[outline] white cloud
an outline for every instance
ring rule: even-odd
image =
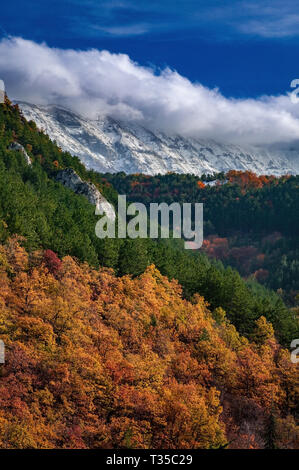
[[[59,104],[94,119],[99,114],[109,114],[122,119],[137,119],[147,125],[167,131],[237,143],[262,144],[270,144],[278,142],[288,142],[299,139],[299,104],[295,104],[286,96],[239,100],[226,98],[217,90],[208,89],[200,84],[191,82],[174,71],[166,69],[157,74],[154,70],[140,66],[124,54],[112,54],[107,51],[91,50],[87,51],[52,49],[45,44],[39,44],[19,38],[11,38],[0,41],[0,77],[4,79],[7,91],[11,98],[39,104]]]
[[[146,33],[151,29],[150,25],[144,24],[132,24],[134,25],[118,26],[112,26],[108,27],[92,26],[92,30],[105,34],[103,35],[114,36],[134,36],[141,35]]]
[[[246,23],[239,25],[238,29],[242,32],[248,34],[252,34],[266,38],[280,38],[296,36],[298,35],[299,18],[299,14],[286,14],[285,16],[281,15],[275,18],[271,19],[267,19],[263,18],[262,20],[257,19],[251,20]]]
[[[270,0],[248,1],[238,1],[231,13],[231,23],[236,30],[247,35],[256,36],[267,39],[272,38],[276,39],[289,37],[289,38],[298,36],[299,14],[298,6],[294,4],[294,0]]]

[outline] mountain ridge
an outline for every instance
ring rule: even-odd
[[[55,105],[39,106],[24,102],[18,102],[20,107],[26,119],[35,121],[38,127],[42,129],[64,150],[78,156],[87,167],[103,173],[108,172],[114,173],[122,171],[127,173],[164,174],[168,172],[187,173],[192,173],[199,176],[204,173],[225,172],[232,169],[245,171],[249,170],[259,174],[272,174],[278,176],[282,174],[291,173],[295,174],[299,172],[299,149],[287,147],[283,150],[251,147],[232,144],[221,144],[215,141],[167,134],[160,132],[156,132],[136,123],[120,121],[108,116],[101,116],[96,120],[89,120],[65,108]]]

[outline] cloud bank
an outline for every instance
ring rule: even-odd
[[[137,120],[147,126],[167,132],[214,139],[218,141],[258,145],[271,144],[299,140],[299,104],[294,104],[288,95],[277,97],[263,97],[259,99],[227,99],[216,89],[210,89],[198,83],[193,83],[173,70],[167,69],[158,72],[150,68],[142,67],[123,54],[114,54],[94,49],[85,51],[56,49],[21,38],[8,38],[0,41],[0,76],[4,81],[10,98],[26,101],[37,104],[58,104],[92,119],[96,119],[98,115],[108,114],[121,119]]]

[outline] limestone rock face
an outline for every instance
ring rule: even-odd
[[[28,165],[30,165],[32,164],[31,160],[24,147],[20,144],[16,142],[14,142],[10,144],[9,149],[14,150],[20,151],[23,154]]]
[[[97,213],[101,214],[105,213],[110,220],[115,220],[115,212],[113,206],[107,201],[94,184],[82,181],[82,180],[73,169],[69,168],[68,169],[62,170],[57,173],[56,180],[76,193],[85,196],[91,204],[95,205]]]

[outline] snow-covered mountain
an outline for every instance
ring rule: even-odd
[[[35,121],[38,127],[43,129],[62,149],[78,156],[87,167],[102,172],[117,172],[154,174],[171,172],[184,173],[193,173],[198,175],[232,169],[241,170],[251,170],[259,174],[272,174],[299,173],[299,148],[291,148],[287,147],[283,150],[248,147],[243,147],[235,145],[222,144],[212,141],[154,132],[138,124],[116,120],[110,117],[101,117],[96,120],[88,120],[68,110],[55,105],[47,106],[37,106],[30,103],[18,102],[26,119]]]

